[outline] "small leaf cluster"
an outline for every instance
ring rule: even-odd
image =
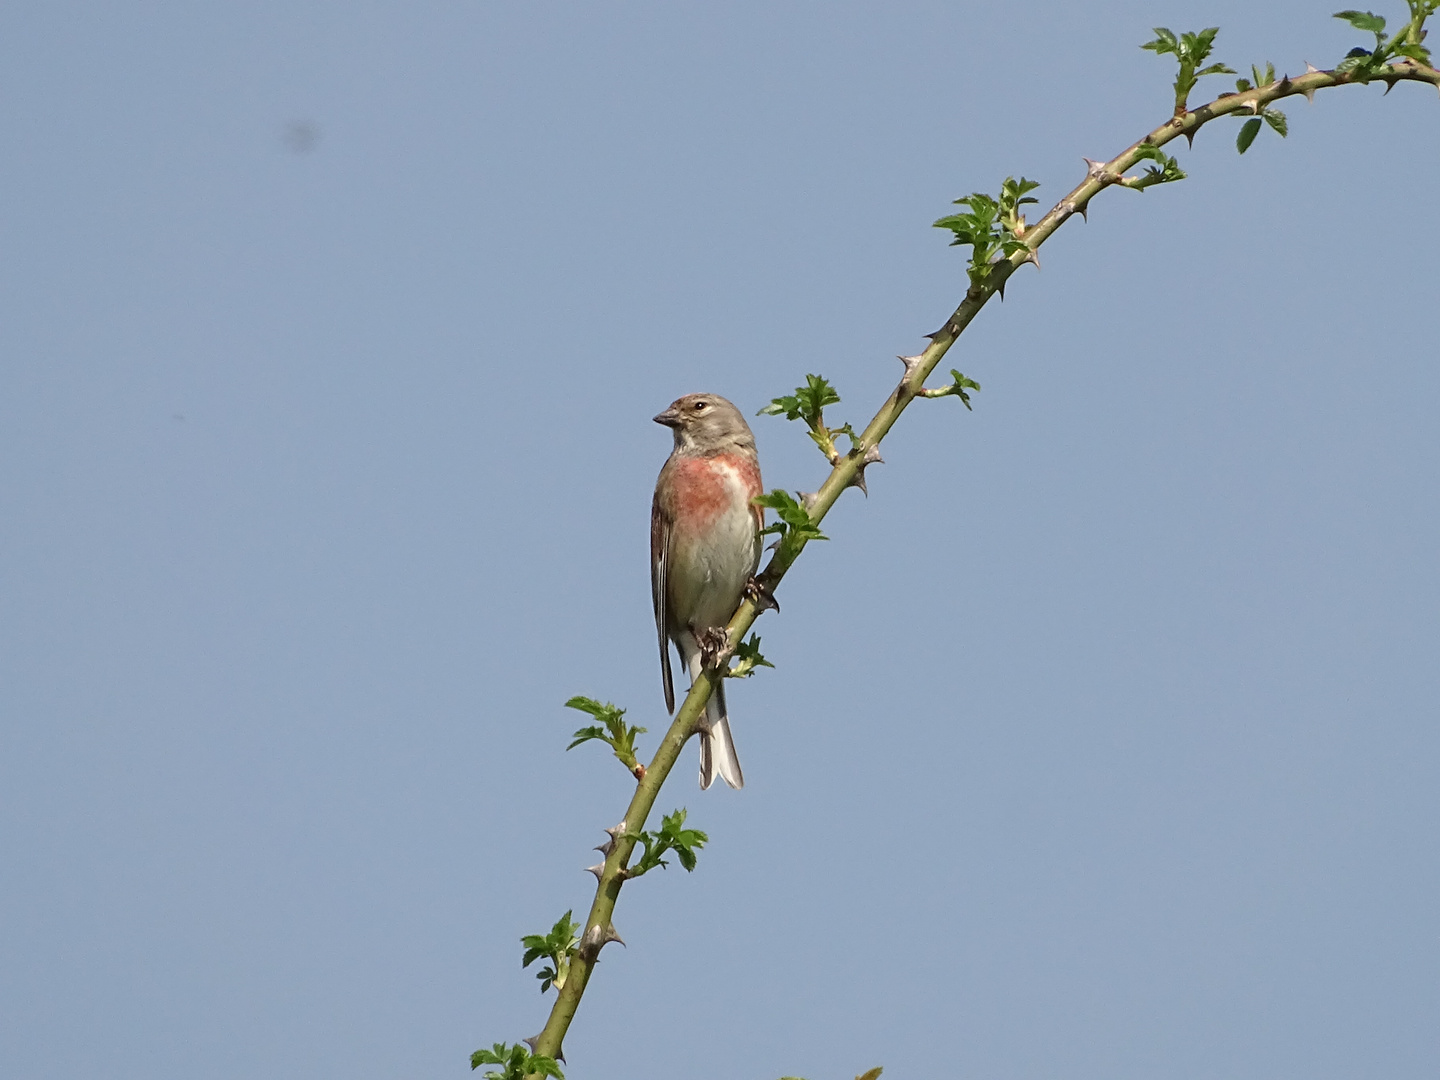
[[[663,816],[661,828],[655,832],[645,831],[626,833],[626,838],[644,847],[641,858],[624,872],[627,879],[636,878],[657,867],[668,867],[668,862],[662,856],[672,851],[684,869],[693,871],[697,860],[696,852],[708,843],[708,835],[702,831],[684,827],[688,810],[681,808],[668,815]]]
[[[587,741],[596,740],[603,742],[611,747],[616,757],[625,767],[639,778],[643,778],[644,768],[637,760],[635,746],[635,736],[648,731],[645,727],[625,725],[623,718],[626,711],[608,703],[602,704],[595,700],[582,696],[574,696],[565,703],[565,707],[587,713],[599,720],[601,724],[583,727],[574,733],[574,741],[567,746],[567,751]]]
[[[1346,21],[1355,29],[1375,34],[1375,48],[1370,50],[1359,47],[1352,48],[1337,66],[1336,71],[1351,74],[1356,81],[1367,82],[1383,74],[1382,69],[1395,57],[1406,57],[1427,65],[1431,64],[1431,53],[1422,43],[1427,35],[1424,25],[1429,16],[1440,9],[1440,0],[1407,0],[1411,18],[1388,42],[1385,38],[1386,21],[1383,17],[1367,11],[1347,10],[1336,13],[1334,17]]]
[[[883,1072],[883,1067],[875,1067],[856,1077],[855,1080],[878,1080]],[[802,1080],[802,1078],[790,1077],[783,1077],[779,1080]]]
[[[1258,115],[1246,120],[1237,135],[1236,144],[1239,153],[1244,154],[1253,142],[1261,128],[1262,120],[1266,123],[1282,137],[1288,136],[1288,122],[1284,113],[1277,109],[1262,107]]]
[[[757,667],[768,667],[773,669],[774,665],[766,660],[759,648],[760,644],[759,636],[752,633],[749,639],[737,644],[732,654],[735,663],[724,672],[724,677],[735,678],[748,678]]]
[[[995,263],[1019,252],[1030,250],[1023,237],[1027,228],[1021,207],[1039,202],[1027,194],[1040,186],[1038,182],[1030,181],[1022,177],[1018,180],[1007,176],[998,198],[979,192],[956,200],[955,205],[966,207],[966,212],[948,215],[934,222],[934,227],[953,231],[952,246],[969,245],[972,249],[968,272],[972,285],[983,286],[991,275]]]
[[[1175,56],[1180,67],[1174,83],[1175,99],[1174,116],[1181,117],[1187,113],[1188,96],[1200,77],[1215,74],[1236,73],[1221,62],[1204,67],[1199,67],[1210,55],[1219,27],[1213,27],[1197,32],[1186,32],[1177,37],[1169,28],[1155,27],[1156,39],[1140,46],[1159,55],[1170,54]]]
[[[1156,165],[1147,166],[1143,174],[1138,177],[1127,177],[1120,180],[1121,185],[1129,189],[1142,191],[1151,186],[1183,180],[1187,177],[1175,158],[1166,154],[1157,146],[1144,142],[1136,151],[1138,159],[1156,161]]]
[[[922,390],[919,395],[928,398],[938,398],[948,396],[957,396],[968,410],[972,409],[968,390],[980,391],[980,384],[974,380],[967,377],[955,369],[951,369],[953,383],[945,387]]]
[[[484,1075],[485,1080],[525,1080],[527,1076],[539,1075],[564,1080],[564,1075],[555,1059],[544,1055],[533,1054],[522,1044],[508,1045],[504,1043],[495,1043],[492,1050],[477,1050],[471,1056],[471,1070],[486,1064],[500,1065],[503,1071],[489,1070]]]
[[[760,530],[760,535],[778,535],[780,545],[787,557],[796,555],[804,544],[812,540],[829,540],[815,524],[804,504],[782,488],[751,499],[755,505],[775,510],[779,520]]]
[[[581,928],[572,919],[573,911],[568,911],[554,925],[549,933],[544,935],[526,935],[520,940],[526,950],[522,960],[522,968],[526,968],[535,961],[547,957],[551,962],[535,976],[541,981],[542,995],[553,985],[558,990],[563,989],[579,940],[577,931]]]
[[[1257,114],[1246,120],[1237,136],[1236,145],[1239,153],[1244,154],[1253,142],[1262,125],[1262,121],[1272,127],[1282,138],[1288,136],[1288,121],[1284,113],[1277,109],[1261,106]],[[1263,76],[1258,66],[1252,65],[1253,81],[1242,77],[1236,81],[1237,91],[1244,92],[1270,85],[1275,81],[1275,70],[1273,64],[1267,63]]]
[[[807,374],[805,387],[797,387],[794,394],[776,398],[758,411],[757,415],[782,415],[788,420],[804,419],[809,430],[808,434],[833,466],[841,456],[835,446],[834,438],[844,433],[850,440],[852,454],[859,445],[859,438],[848,423],[836,428],[827,427],[824,421],[823,410],[827,405],[838,404],[841,399],[835,388],[822,376]]]

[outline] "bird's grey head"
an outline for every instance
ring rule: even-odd
[[[753,434],[740,411],[728,400],[716,394],[694,393],[677,399],[664,411],[653,418],[655,422],[670,427],[674,432],[676,449],[691,453],[709,454],[733,450],[755,451]]]

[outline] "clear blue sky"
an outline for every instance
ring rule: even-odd
[[[1045,204],[1167,115],[1171,64],[1139,49],[1153,26],[1222,27],[1216,55],[1232,65],[1331,66],[1360,38],[1318,5],[1291,3],[425,3],[75,4],[7,4],[0,21],[0,1074],[25,1080],[465,1077],[471,1049],[538,1032],[547,1010],[517,940],[591,901],[590,850],[629,798],[627,776],[592,745],[565,754],[576,692],[617,702],[655,733],[665,724],[647,582],[648,501],[670,437],[649,418],[682,392],[719,391],[751,413],[816,370],[839,384],[837,419],[866,420],[963,291],[963,259],[930,224],[958,196],[1025,174]],[[776,667],[729,693],[747,789],[697,791],[693,747],[662,798],[712,836],[693,875],[674,867],[626,887],[615,920],[629,947],[607,951],[567,1043],[571,1080],[845,1078],[875,1064],[909,1078],[1432,1078],[1440,1074],[1440,509],[1437,351],[1440,104],[1429,87],[1346,88],[1285,105],[1292,131],[1236,156],[1232,120],[1179,149],[1186,183],[1103,196],[988,308],[947,360],[984,384],[971,415],[954,401],[920,402],[891,436],[866,498],[846,495],[758,628]],[[825,465],[796,425],[754,420],[767,484],[813,490]]]

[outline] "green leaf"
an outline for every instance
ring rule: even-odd
[[[787,420],[803,419],[807,425],[810,437],[833,464],[839,457],[834,444],[834,434],[848,430],[848,425],[832,430],[824,423],[823,410],[826,406],[839,403],[841,399],[834,387],[822,376],[807,374],[805,387],[797,387],[794,394],[773,399],[756,415],[784,415]]]
[[[1152,29],[1156,35],[1156,39],[1141,46],[1142,49],[1153,51],[1158,54],[1177,53],[1179,48],[1179,43],[1174,33],[1167,28],[1157,27]]]
[[[1029,247],[1021,238],[1025,225],[1021,207],[1039,202],[1027,194],[1041,185],[1022,176],[1019,180],[1009,176],[1003,181],[999,198],[977,192],[956,200],[954,204],[967,207],[968,213],[954,214],[936,220],[934,227],[949,229],[953,232],[952,245],[970,245],[972,249],[968,272],[972,283],[983,284],[990,274],[992,266],[997,257],[1007,258]]]
[[[755,505],[775,510],[780,521],[760,530],[761,535],[776,534],[793,543],[812,540],[828,540],[813,522],[803,504],[782,489],[776,489],[751,500]]]
[[[1240,154],[1244,154],[1252,144],[1261,127],[1261,120],[1257,118],[1251,118],[1244,123],[1237,137],[1237,148]]]
[[[626,878],[636,878],[657,867],[667,868],[669,864],[662,856],[673,851],[686,871],[693,871],[697,861],[696,852],[708,843],[708,835],[702,831],[683,827],[688,812],[682,808],[662,817],[662,827],[655,832],[645,831],[626,833],[627,838],[644,847],[641,858],[626,870]]]
[[[733,652],[734,666],[724,672],[725,677],[748,678],[757,667],[768,667],[773,669],[774,665],[767,661],[759,649],[760,641],[758,635],[752,633],[750,638],[737,644]]]
[[[647,732],[646,727],[625,725],[623,718],[626,712],[610,703],[602,704],[588,697],[574,696],[565,703],[566,707],[587,713],[602,721],[603,726],[593,725],[581,728],[574,733],[573,740],[567,747],[567,751],[585,742],[595,740],[602,741],[611,747],[615,755],[627,769],[633,772],[637,765],[635,742],[636,735]]]
[[[839,403],[841,399],[834,387],[822,376],[806,374],[807,386],[797,388],[794,394],[774,399],[756,415],[784,415],[787,420],[804,419],[813,427],[819,421],[823,408],[827,405]]]
[[[1282,137],[1288,137],[1288,122],[1285,114],[1275,109],[1265,109],[1261,114],[1266,123]]]
[[[608,741],[608,734],[605,729],[598,726],[590,726],[577,730],[574,734],[574,740],[566,747],[567,751],[586,741],[595,740]]]
[[[1383,34],[1386,26],[1386,20],[1382,17],[1369,12],[1362,12],[1354,10],[1348,10],[1335,13],[1333,17],[1347,21],[1352,27],[1360,30],[1374,33],[1378,35]]]
[[[541,993],[545,992],[553,985],[558,989],[562,988],[567,977],[570,963],[579,941],[578,935],[579,925],[572,922],[573,908],[558,920],[547,935],[525,935],[520,941],[526,949],[522,961],[522,969],[527,968],[535,961],[544,957],[550,958],[553,964],[542,969],[536,976],[541,982]]]
[[[953,381],[951,385],[942,388],[926,389],[921,392],[921,396],[928,398],[937,398],[947,396],[957,396],[968,410],[972,408],[968,390],[980,390],[980,384],[964,375],[956,369],[950,369]]]
[[[855,1080],[878,1080],[883,1071],[883,1067],[876,1067],[856,1077]]]
[[[516,1044],[512,1047],[504,1043],[495,1043],[492,1050],[477,1050],[471,1056],[471,1070],[487,1064],[501,1065],[503,1071],[487,1071],[484,1075],[485,1080],[525,1080],[527,1076],[539,1075],[564,1080],[564,1075],[555,1059],[544,1055],[533,1054],[522,1044]]]
[[[1124,186],[1137,190],[1143,190],[1147,187],[1162,183],[1167,183],[1185,179],[1186,175],[1180,167],[1176,159],[1163,153],[1159,147],[1147,143],[1140,146],[1136,155],[1139,160],[1153,160],[1159,163],[1158,167],[1147,167],[1143,176],[1132,180],[1124,181]]]
[[[1418,43],[1406,42],[1396,46],[1393,51],[1397,55],[1405,56],[1427,65],[1431,65],[1431,54],[1428,48]]]

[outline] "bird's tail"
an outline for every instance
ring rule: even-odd
[[[717,776],[722,779],[733,789],[744,788],[744,779],[730,730],[725,702],[723,679],[719,679],[706,706],[705,717],[699,730],[700,748],[700,783],[702,790],[710,788]]]

